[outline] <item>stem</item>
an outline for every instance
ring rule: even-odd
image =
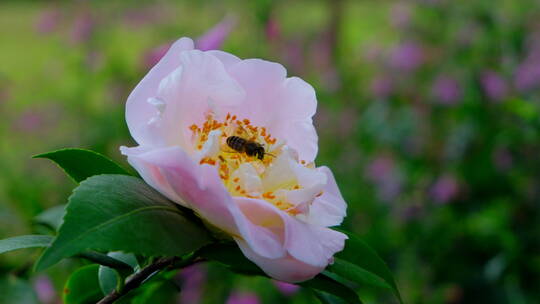
[[[128,278],[124,286],[120,291],[114,290],[111,292],[98,302],[98,304],[106,304],[115,302],[118,299],[132,290],[137,288],[141,285],[152,275],[156,272],[163,270],[167,268],[182,268],[196,263],[202,261],[201,259],[196,259],[195,255],[191,255],[186,258],[182,260],[176,257],[162,258],[158,259],[158,260],[142,269]]]
[[[104,254],[98,252],[92,251],[86,251],[76,256],[83,258],[95,263],[112,268],[117,270],[131,273],[134,269],[126,263],[108,256]]]

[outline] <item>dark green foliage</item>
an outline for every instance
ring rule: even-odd
[[[101,251],[121,251],[137,253],[152,256],[170,256],[186,254],[206,244],[211,241],[210,235],[200,224],[194,223],[173,203],[151,188],[138,178],[122,175],[98,175],[83,181],[70,197],[64,222],[59,231],[57,237],[52,244],[43,254],[36,266],[36,270],[42,270],[55,264],[62,259],[90,249]]]
[[[35,248],[46,247],[50,244],[54,237],[43,235],[25,235],[23,236],[11,237],[11,238],[0,240],[0,254],[3,253],[15,250],[27,248]]]
[[[98,273],[99,265],[88,265],[78,269],[70,276],[65,285],[63,291],[63,302],[66,304],[94,304],[102,298],[103,296],[101,292],[98,280]]]
[[[72,179],[78,183],[92,176],[102,174],[117,174],[130,175],[127,171],[108,158],[96,152],[88,150],[75,148],[67,148],[34,156],[34,158],[44,158],[52,160],[68,174]]]

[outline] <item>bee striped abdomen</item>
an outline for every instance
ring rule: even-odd
[[[231,136],[227,138],[226,142],[229,147],[239,152],[243,152],[245,148],[247,141],[246,139],[236,136]]]

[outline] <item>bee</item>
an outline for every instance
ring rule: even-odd
[[[251,156],[256,156],[259,160],[263,160],[265,154],[272,155],[265,152],[263,145],[254,141],[249,140],[238,136],[229,136],[226,140],[227,145],[231,148],[238,152],[242,153],[246,153],[246,155]]]

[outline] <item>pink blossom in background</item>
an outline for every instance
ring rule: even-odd
[[[424,210],[424,209],[421,204],[417,203],[413,203],[413,204],[403,207],[396,209],[398,212],[397,216],[400,220],[407,221],[413,220],[421,217]]]
[[[272,283],[275,285],[279,292],[286,296],[290,296],[289,297],[297,293],[300,288],[298,285],[288,283],[280,281],[274,280],[272,280]]]
[[[210,50],[219,49],[224,41],[227,37],[237,21],[234,17],[227,17],[195,41],[197,48],[201,50]],[[143,66],[148,69],[156,65],[167,52],[173,42],[172,41],[153,48],[146,52],[143,56]]]
[[[424,51],[422,47],[418,44],[413,42],[406,42],[402,44],[397,46],[391,51],[389,61],[390,67],[396,69],[410,72],[416,69],[421,66],[424,61]]]
[[[195,40],[195,47],[198,49],[203,51],[220,49],[223,43],[230,33],[236,23],[236,17],[229,16],[224,18],[221,22],[217,24],[200,37]]]
[[[508,87],[506,81],[497,73],[493,71],[485,71],[481,77],[481,84],[485,93],[491,100],[496,101],[500,101],[507,96],[508,92]]]
[[[384,52],[384,48],[380,45],[374,43],[364,46],[366,47],[362,46],[362,56],[364,61],[375,62],[376,62],[380,61],[382,56]]]
[[[518,66],[515,72],[514,80],[514,84],[517,90],[521,92],[526,92],[534,89],[540,87],[540,61],[530,60],[525,62]]]
[[[383,155],[381,156],[376,156],[368,165],[365,173],[367,178],[376,184],[378,198],[383,201],[390,201],[396,198],[401,193],[402,181],[401,173],[397,167],[394,158],[390,156]]]
[[[136,8],[130,9],[125,11],[123,16],[125,23],[131,27],[136,29],[148,25],[154,25],[162,23],[167,21],[172,18],[176,17],[176,13],[171,10],[165,6],[157,4],[157,5],[142,7],[144,8]]]
[[[41,12],[35,25],[36,31],[41,34],[45,34],[50,33],[54,31],[58,28],[58,24],[62,17],[61,11],[56,8],[51,8],[45,10]]]
[[[494,150],[492,156],[492,160],[494,165],[499,171],[504,172],[512,167],[513,163],[513,159],[512,155],[508,149],[503,147],[501,147]]]
[[[19,131],[31,133],[32,132],[37,131],[42,128],[46,120],[42,112],[38,111],[31,110],[27,110],[20,115],[14,122],[14,129]]]
[[[443,175],[437,179],[430,189],[430,193],[433,200],[438,203],[442,204],[447,203],[454,199],[457,195],[459,190],[459,185],[457,181],[454,176],[448,175]]]
[[[184,303],[195,304],[200,303],[203,295],[203,291],[204,285],[206,281],[206,269],[203,265],[196,264],[183,269],[179,274],[182,282],[181,292],[179,296],[180,298],[180,303]]]
[[[88,41],[91,37],[95,27],[96,23],[89,9],[83,9],[75,15],[75,19],[73,24],[71,27],[71,41],[74,43],[82,43]]]
[[[283,46],[283,53],[282,58],[291,69],[297,73],[301,73],[305,70],[305,66],[304,51],[302,43],[303,43],[301,39],[291,39],[293,40],[286,41]]]
[[[386,98],[392,93],[393,85],[393,81],[387,76],[383,75],[379,75],[374,77],[371,81],[370,86],[370,90],[373,96],[377,98]]]
[[[47,304],[54,303],[56,298],[56,293],[52,282],[48,277],[44,275],[39,275],[41,276],[36,277],[33,284],[34,289],[39,299],[40,303]]]
[[[279,23],[277,18],[271,14],[266,24],[265,29],[265,33],[268,40],[272,42],[279,41],[281,37],[281,31]]]
[[[322,83],[327,90],[332,91],[336,91],[341,86],[341,82],[333,60],[333,46],[332,44],[334,40],[331,32],[327,32],[320,35],[319,39],[316,39],[313,44],[310,48],[310,53],[312,53],[313,57],[312,61],[315,67],[318,71],[318,74],[321,75]]]
[[[226,302],[226,304],[259,304],[261,303],[259,297],[255,294],[251,292],[245,292],[233,291],[229,297]]]
[[[398,29],[402,29],[408,27],[410,23],[411,19],[411,8],[408,3],[403,3],[399,2],[392,5],[390,12],[390,21],[393,26]]]
[[[134,147],[121,147],[121,151],[148,184],[178,204],[191,209],[205,221],[232,237],[246,257],[256,264],[271,277],[285,282],[300,282],[314,277],[333,261],[333,255],[343,249],[347,235],[329,228],[340,224],[346,214],[346,205],[329,167],[316,167],[315,160],[318,149],[318,137],[311,118],[316,112],[317,100],[314,88],[298,77],[288,77],[285,68],[279,64],[259,59],[241,59],[224,51],[197,51],[191,38],[182,38],[173,44],[156,66],[152,68],[129,96],[126,106],[126,119],[131,134],[140,146]],[[248,138],[262,145],[255,156],[244,153],[231,153],[227,140],[233,136]]]
[[[444,105],[454,105],[458,103],[462,96],[461,87],[457,80],[452,77],[446,75],[442,75],[437,77],[433,84],[432,89],[432,93],[435,99],[436,103]]]
[[[158,63],[161,59],[167,52],[171,46],[172,42],[168,43],[166,43],[159,46],[153,48],[146,52],[143,56],[143,64],[144,68],[149,69]]]

